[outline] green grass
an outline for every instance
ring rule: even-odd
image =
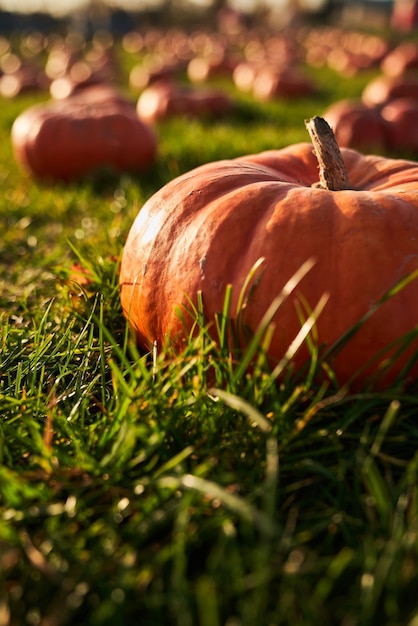
[[[215,351],[203,330],[180,357],[167,354],[147,355],[139,352],[123,320],[118,298],[117,264],[130,224],[145,199],[172,177],[202,162],[308,140],[303,120],[322,111],[333,99],[360,93],[366,75],[348,82],[325,70],[317,75],[322,87],[318,97],[290,105],[283,102],[260,105],[241,95],[239,111],[223,120],[187,122],[178,119],[159,125],[160,157],[154,168],[145,175],[103,175],[72,185],[37,184],[13,163],[9,134],[14,117],[37,98],[33,96],[2,104],[0,177],[2,181],[0,267],[0,626],[127,626],[132,624],[194,626],[375,626],[416,626],[418,622],[418,397],[414,390],[393,389],[357,394],[320,387],[307,376],[296,381],[286,373],[278,385],[260,355],[250,377],[240,363],[231,363],[222,345]],[[71,276],[71,265],[78,260],[92,272],[92,283],[82,288]],[[211,353],[210,388],[206,383]]]

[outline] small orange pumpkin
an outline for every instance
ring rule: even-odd
[[[278,67],[266,64],[258,71],[254,79],[252,91],[254,96],[257,100],[266,101],[277,98],[292,99],[312,96],[316,91],[316,86],[313,80],[296,67],[291,66],[285,67]]]
[[[144,90],[138,99],[136,108],[139,118],[151,124],[175,116],[201,117],[223,115],[232,109],[232,100],[227,94],[216,88],[183,86],[174,82],[166,81],[158,81]]]
[[[66,181],[76,179],[100,167],[111,167],[118,171],[141,171],[149,167],[155,160],[157,151],[157,140],[154,131],[136,116],[135,106],[112,88],[104,85],[84,89],[77,95],[61,100],[34,105],[18,116],[12,127],[11,136],[14,153],[17,162],[39,179],[53,179]]]
[[[380,67],[384,74],[395,77],[404,76],[409,72],[414,73],[418,70],[418,46],[415,42],[409,41],[402,41],[385,56],[381,62]]]
[[[371,80],[363,90],[361,98],[365,105],[370,107],[383,106],[392,100],[400,98],[418,98],[418,81],[416,77],[404,76],[399,76],[395,77],[382,74]]]
[[[387,130],[387,145],[390,150],[407,152],[414,155],[418,153],[418,100],[414,98],[400,98],[391,101],[381,109],[381,117],[386,122]]]
[[[360,100],[341,100],[335,102],[328,107],[323,116],[332,128],[339,145],[343,147],[348,147],[363,151],[376,151],[383,152],[386,148],[387,123],[382,117],[379,107],[368,107]]]
[[[384,294],[407,274],[418,270],[418,163],[363,154],[350,149],[341,149],[340,163],[349,177],[342,177],[343,183],[327,182],[329,172],[321,167],[319,186],[318,161],[310,143],[300,143],[281,149],[203,165],[171,181],[146,202],[132,225],[123,253],[120,272],[121,301],[124,312],[140,344],[148,348],[156,341],[161,347],[169,341],[178,351],[184,346],[194,321],[185,311],[190,308],[190,298],[196,305],[198,292],[202,293],[205,319],[211,324],[222,309],[227,285],[233,286],[232,318],[242,288],[251,269],[260,258],[264,258],[264,268],[243,312],[245,326],[255,331],[274,297],[308,259],[315,259],[315,265],[275,315],[275,331],[268,350],[272,361],[281,359],[301,326],[296,308],[306,302],[313,309],[324,293],[329,293],[329,300],[317,321],[318,344],[329,347],[375,307]],[[418,325],[418,281],[413,280],[372,314],[331,363],[340,382],[346,382],[380,351]],[[296,367],[302,367],[310,357],[304,345],[294,358]],[[384,361],[380,360],[363,374],[362,381]],[[398,373],[406,358],[397,361],[392,374]],[[328,126],[321,118],[313,118],[319,127]],[[416,339],[409,350],[418,351]],[[178,307],[183,310],[183,320],[178,314]]]

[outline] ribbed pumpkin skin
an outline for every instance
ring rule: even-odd
[[[64,100],[34,105],[22,113],[14,122],[11,133],[14,155],[18,163],[39,179],[47,179],[68,181],[79,178],[100,167],[111,167],[118,171],[142,171],[150,166],[155,160],[157,149],[157,141],[153,130],[136,116],[135,107],[110,90],[103,90],[103,96],[96,87],[90,96],[88,91]]]
[[[122,257],[120,279],[122,308],[141,345],[150,347],[155,340],[162,346],[168,338],[179,351],[185,343],[184,321],[179,320],[176,306],[189,306],[188,297],[195,303],[197,291],[202,290],[205,318],[209,321],[222,309],[227,283],[233,284],[233,313],[242,286],[251,268],[260,257],[265,257],[264,270],[245,311],[244,322],[254,331],[274,297],[308,258],[317,262],[276,315],[276,328],[270,348],[271,358],[279,360],[300,328],[294,302],[302,295],[312,308],[326,291],[329,300],[317,323],[319,344],[330,345],[355,324],[387,291],[409,272],[418,268],[418,163],[365,155],[349,149],[341,150],[353,190],[335,192],[312,187],[318,180],[318,167],[311,144],[303,143],[283,149],[204,165],[171,181],[154,195],[141,209],[129,233]],[[418,281],[414,281],[376,312],[337,357],[333,365],[341,382],[345,382],[377,352],[418,324]],[[306,361],[307,351],[302,347],[295,360],[297,367]],[[193,319],[183,316],[192,326]]]

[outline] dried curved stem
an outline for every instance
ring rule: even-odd
[[[315,155],[319,164],[319,175],[320,181],[317,186],[327,190],[336,191],[345,190],[351,188],[347,171],[339,147],[332,130],[324,118],[317,116],[305,121],[305,125],[310,135],[313,144]]]

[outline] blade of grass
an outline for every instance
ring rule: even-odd
[[[271,382],[275,381],[283,372],[285,368],[292,359],[303,344],[307,339],[318,318],[323,310],[329,298],[328,294],[323,294],[312,313],[310,314],[309,318],[305,321],[288,348],[283,358],[275,367],[271,375]]]
[[[207,498],[218,500],[228,509],[235,514],[241,519],[255,527],[260,533],[263,536],[273,537],[278,535],[279,531],[279,526],[275,523],[264,513],[256,508],[245,499],[229,492],[220,485],[210,480],[195,476],[191,474],[185,474],[181,477],[171,476],[163,477],[157,481],[158,486],[174,489],[183,489],[193,491]]]
[[[401,407],[401,403],[397,400],[393,400],[390,404],[384,415],[382,420],[379,425],[379,428],[374,441],[371,448],[371,454],[374,456],[378,455],[379,452],[385,437],[387,433],[394,423],[399,413]]]
[[[225,291],[224,301],[222,313],[216,316],[215,321],[216,323],[219,346],[221,353],[228,348],[228,330],[230,315],[229,317],[230,312],[232,296],[232,285],[228,284]]]
[[[229,406],[229,407],[242,413],[249,419],[250,423],[256,423],[262,432],[267,434],[271,432],[271,425],[268,421],[257,409],[240,397],[233,394],[217,388],[209,388],[208,393],[215,402],[219,398]]]
[[[261,321],[243,355],[234,375],[234,380],[237,381],[244,375],[260,345],[263,337],[277,312],[292,292],[297,286],[307,273],[311,270],[315,263],[313,259],[309,259],[299,269],[289,280],[283,288],[281,292],[272,302],[265,313]]]

